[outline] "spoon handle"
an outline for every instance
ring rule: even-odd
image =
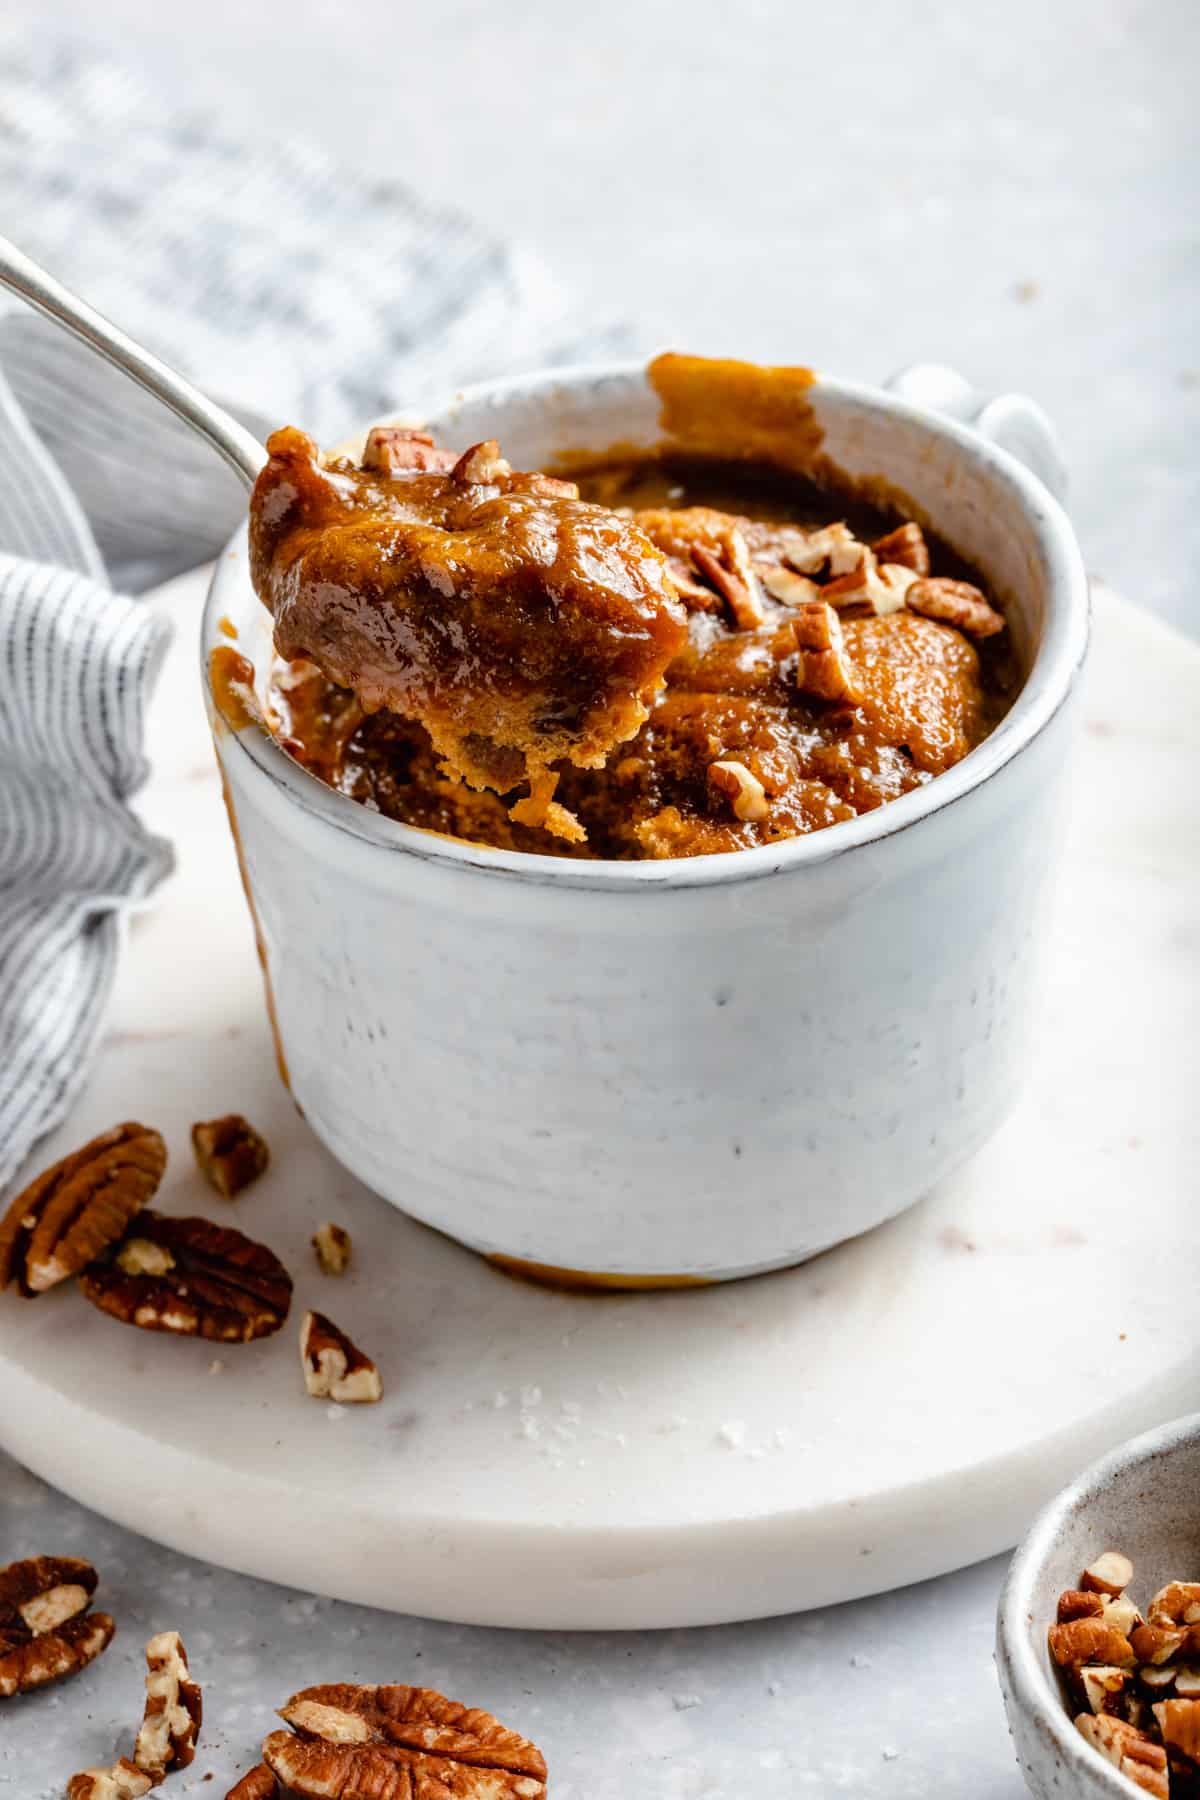
[[[211,444],[249,487],[266,461],[266,452],[256,438],[225,410],[220,408],[183,377],[75,295],[12,243],[0,236],[0,287],[7,287],[60,324],[153,395]]]

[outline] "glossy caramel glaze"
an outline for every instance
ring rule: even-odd
[[[423,444],[417,466],[361,468],[342,458],[321,462],[315,443],[296,429],[275,432],[251,502],[251,573],[257,591],[274,615],[276,648],[285,659],[307,658],[369,713],[385,711],[420,722],[448,771],[473,788],[509,792],[528,780],[530,796],[509,796],[518,818],[575,837],[574,824],[552,800],[558,763],[599,768],[612,748],[635,734],[687,634],[662,553],[627,519],[579,499],[573,483],[511,471],[492,446],[478,446],[450,468],[431,468]]]
[[[558,798],[582,824],[587,840],[567,843],[511,815],[512,797],[472,790],[448,774],[422,725],[391,712],[367,713],[356,694],[332,686],[310,662],[278,667],[272,692],[278,734],[288,750],[324,780],[371,808],[413,825],[496,847],[589,858],[637,859],[706,854],[770,843],[855,817],[926,783],[962,759],[1005,712],[1018,681],[1005,635],[977,644],[957,629],[901,607],[881,617],[869,605],[846,605],[838,617],[857,692],[854,704],[825,701],[798,687],[795,609],[759,589],[760,622],[739,626],[722,594],[696,581],[687,557],[707,547],[716,555],[736,532],[762,577],[781,572],[785,553],[800,561],[807,534],[841,520],[861,544],[883,540],[898,519],[789,474],[744,464],[670,455],[575,473],[584,494],[642,532],[660,548],[689,610],[687,637],[668,666],[665,686],[636,736],[613,751],[602,769],[559,764]],[[747,770],[763,791],[760,816],[739,818],[709,778],[712,763],[732,760]],[[932,542],[933,573],[957,578],[973,575],[944,547]]]

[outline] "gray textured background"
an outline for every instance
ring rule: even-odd
[[[1031,0],[794,5],[784,0],[615,0],[589,8],[520,1],[212,0],[192,9],[152,0],[22,0],[6,14],[103,39],[184,104],[214,103],[274,130],[297,127],[529,242],[595,310],[633,319],[648,339],[708,352],[805,362],[873,380],[916,358],[952,361],[981,386],[1031,391],[1057,419],[1073,478],[1073,506],[1091,567],[1133,597],[1200,635],[1198,120],[1200,9],[1193,0]],[[74,1688],[6,1707],[0,1725],[0,1793],[22,1800],[59,1795],[72,1769],[113,1753],[138,1719],[139,1646],[153,1625],[180,1624],[210,1692],[205,1754],[167,1792],[221,1794],[281,1700],[303,1680],[349,1676],[422,1679],[494,1708],[545,1743],[559,1800],[779,1800],[795,1794],[1016,1800],[1018,1792],[990,1662],[991,1615],[1002,1566],[997,1562],[882,1600],[761,1625],[623,1639],[473,1632],[319,1602],[184,1563],[54,1498],[0,1455],[0,1560],[39,1548],[78,1549],[98,1560],[123,1634],[101,1666]]]

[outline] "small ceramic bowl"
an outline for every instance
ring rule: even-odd
[[[485,1254],[555,1278],[623,1287],[716,1281],[798,1262],[906,1208],[979,1148],[1012,1107],[1026,1065],[1028,1004],[1049,879],[1058,855],[1060,805],[1089,615],[1085,571],[1066,515],[1028,462],[1055,480],[1053,444],[1035,408],[1013,397],[985,406],[942,370],[924,371],[892,393],[819,376],[805,384],[770,453],[789,468],[832,463],[851,480],[897,492],[985,574],[1002,600],[1029,676],[1002,724],[957,767],[877,811],[811,835],[742,852],[668,861],[576,861],[488,849],[397,824],[324,787],[253,726],[219,716],[207,674],[208,653],[232,631],[263,682],[270,664],[270,619],[249,585],[244,532],[219,561],[202,628],[207,697],[286,1077],[311,1126],[337,1158],[387,1199]],[[650,368],[632,364],[524,376],[459,395],[427,427],[455,447],[495,436],[518,468],[544,467],[566,452],[637,451],[680,442]],[[734,366],[728,401],[703,406],[698,426],[729,434],[746,383]],[[766,428],[751,406],[744,439],[757,453]]]
[[[1066,1707],[1048,1652],[1047,1635],[1061,1591],[1076,1586],[1082,1569],[1106,1548],[1123,1550],[1134,1562],[1133,1598],[1143,1602],[1171,1579],[1200,1579],[1200,1414],[1194,1414],[1127,1442],[1085,1471],[1042,1511],[1015,1556],[999,1603],[997,1636],[997,1663],[1012,1736],[1027,1785],[1038,1800],[1077,1796],[1082,1800],[1128,1800],[1137,1791],[1080,1736]]]

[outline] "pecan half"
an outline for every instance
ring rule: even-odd
[[[300,1337],[300,1354],[307,1393],[313,1397],[329,1399],[339,1404],[377,1402],[382,1398],[383,1386],[377,1366],[325,1315],[309,1310],[302,1321]]]
[[[902,597],[909,610],[939,622],[954,626],[965,634],[978,638],[988,638],[1005,629],[1004,616],[990,606],[981,590],[969,583],[942,577],[925,577],[912,582]]]
[[[363,470],[389,476],[408,471],[428,471],[447,472],[453,468],[458,460],[456,452],[436,447],[432,435],[417,429],[392,425],[372,427],[367,437],[361,460]]]
[[[319,1263],[324,1273],[336,1276],[342,1275],[348,1266],[352,1253],[352,1241],[349,1233],[343,1228],[332,1222],[326,1222],[319,1226],[311,1241]]]
[[[1117,1718],[1084,1714],[1074,1721],[1084,1739],[1137,1787],[1161,1800],[1168,1800],[1167,1756],[1163,1749],[1144,1732]]]
[[[77,1558],[41,1556],[18,1561],[0,1570],[0,1698],[28,1691],[79,1672],[108,1646],[116,1627],[106,1614],[86,1614],[98,1582],[93,1565]]]
[[[82,1291],[93,1304],[123,1323],[150,1330],[197,1336],[216,1342],[246,1342],[275,1332],[284,1324],[291,1304],[292,1280],[272,1251],[236,1231],[200,1218],[170,1218],[148,1210],[138,1219],[136,1234],[123,1245],[120,1253],[92,1266],[81,1278]]]
[[[467,1708],[432,1690],[402,1686],[373,1687],[336,1684],[302,1690],[280,1710],[291,1731],[271,1733],[263,1744],[263,1759],[284,1785],[303,1797],[375,1800],[543,1800],[547,1766],[538,1748],[482,1710]]]
[[[232,1114],[211,1121],[192,1124],[191,1135],[197,1164],[210,1185],[226,1199],[232,1199],[265,1171],[269,1162],[269,1151],[265,1140],[242,1115]]]
[[[846,651],[841,624],[832,606],[822,599],[801,605],[796,611],[794,629],[798,652],[796,682],[801,692],[829,701],[856,705],[863,699],[857,674]]]
[[[0,1699],[31,1691],[79,1673],[108,1647],[115,1630],[114,1621],[106,1613],[88,1613],[70,1618],[52,1630],[35,1634],[5,1650],[0,1650]]]
[[[146,1679],[147,1698],[143,1722],[136,1739],[133,1760],[137,1767],[152,1776],[156,1784],[171,1770],[186,1767],[192,1762],[202,1720],[202,1694],[199,1685],[192,1679],[183,1643],[178,1634],[170,1631],[156,1634],[146,1645],[148,1672]]]
[[[450,472],[452,480],[463,484],[492,485],[511,474],[511,465],[500,454],[498,443],[494,440],[485,440],[470,447],[455,461]]]
[[[277,1800],[280,1793],[279,1785],[272,1771],[264,1762],[246,1773],[226,1795],[225,1800]]]
[[[769,807],[764,786],[745,764],[735,759],[722,759],[709,764],[706,780],[713,793],[729,804],[736,818],[744,822],[758,822],[768,817]]]
[[[67,1800],[139,1800],[156,1784],[150,1776],[125,1758],[121,1758],[111,1769],[89,1769],[72,1776],[67,1787]]]
[[[0,1224],[0,1290],[16,1277],[25,1295],[39,1294],[80,1271],[123,1236],[132,1218],[150,1201],[161,1180],[167,1162],[165,1143],[158,1132],[131,1121],[99,1136],[47,1169],[14,1199]]]

